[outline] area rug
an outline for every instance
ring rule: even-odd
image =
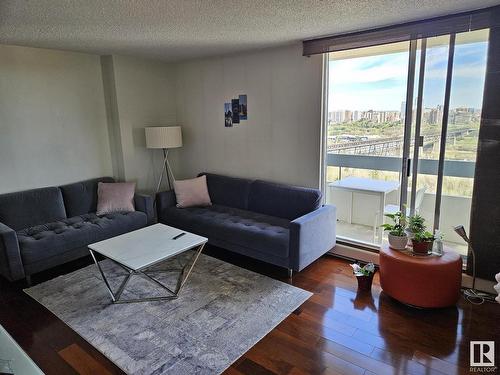
[[[124,304],[112,304],[96,266],[92,265],[25,290],[27,294],[46,307],[124,371],[130,374],[220,374],[311,296],[309,292],[202,254],[178,299],[166,301]],[[139,276],[134,276],[123,294],[123,298],[135,298],[165,293],[148,280]],[[124,270],[109,260],[100,262],[114,291],[126,275]],[[175,274],[158,274],[157,278],[166,284],[175,285]],[[183,257],[160,267],[174,267]]]

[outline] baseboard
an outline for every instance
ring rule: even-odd
[[[371,251],[349,246],[344,244],[340,244],[336,243],[338,244],[331,250],[330,250],[328,254],[339,257],[344,258],[358,260],[365,262],[371,262],[378,265],[379,263],[379,255],[377,252]]]
[[[377,265],[379,264],[379,254],[375,252],[354,247],[343,244],[337,244],[328,254],[346,259],[359,260],[363,262],[371,262]],[[492,293],[496,294],[493,288],[495,282],[493,281],[477,278],[475,284],[476,289],[488,293]],[[468,288],[472,287],[472,276],[462,273],[462,286]]]

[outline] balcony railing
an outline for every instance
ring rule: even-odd
[[[360,169],[401,172],[401,158],[389,156],[381,156],[355,155],[327,153],[327,165],[335,167],[344,167]],[[475,162],[470,161],[452,160],[445,160],[444,165],[444,176],[471,178],[474,177]],[[438,160],[428,159],[420,159],[419,164],[419,173],[429,175],[437,175],[438,171]],[[410,171],[412,171],[412,167],[410,164]]]
[[[347,216],[345,202],[349,200],[339,192],[330,187],[326,194],[328,202],[337,205],[339,222],[338,231],[341,236],[360,240],[364,242],[374,242],[373,229],[375,218],[378,212],[378,204],[375,196],[363,195],[355,195],[351,198],[360,202],[352,202],[351,217],[355,218],[351,225],[345,220]],[[459,252],[466,254],[466,249],[463,245],[463,241],[454,233],[453,226],[461,224],[468,228],[469,224],[471,198],[464,196],[443,195],[441,202],[440,230],[444,233],[445,241],[452,245]],[[332,167],[395,172],[401,172],[401,158],[389,156],[377,156],[327,153],[327,166]],[[445,160],[444,167],[444,175],[453,177],[470,178],[474,177],[475,162],[455,160]],[[432,222],[436,195],[429,191],[425,194],[420,213],[428,222]],[[419,164],[419,173],[426,175],[438,175],[438,160],[420,159]],[[394,192],[386,203],[397,204],[399,192]]]

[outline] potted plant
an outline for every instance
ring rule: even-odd
[[[360,266],[359,264],[355,263],[350,265],[353,269],[353,273],[356,277],[358,282],[358,290],[363,291],[370,291],[371,289],[373,278],[375,271],[375,266],[373,263],[369,263],[364,266]]]
[[[411,240],[413,238],[415,233],[420,233],[426,231],[425,220],[420,214],[416,214],[411,216],[408,219],[408,227],[406,232]]]
[[[386,223],[381,226],[384,230],[389,232],[388,235],[389,246],[394,249],[398,250],[402,250],[406,249],[408,242],[408,236],[405,230],[407,220],[405,214],[398,212],[394,214],[385,214],[386,217],[390,218],[393,222],[393,224]]]
[[[426,230],[414,233],[412,240],[413,252],[419,254],[427,254],[432,251],[433,245],[435,239],[434,235],[430,232]]]

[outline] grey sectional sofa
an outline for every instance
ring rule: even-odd
[[[157,195],[157,210],[159,222],[201,235],[206,236],[213,245],[276,265],[287,268],[289,272],[301,270],[335,246],[336,240],[336,207],[328,205],[321,206],[321,194],[320,190],[271,183],[265,181],[236,178],[206,173],[209,192],[213,206],[182,209],[176,207],[175,195],[173,191],[162,192]]]
[[[108,238],[141,228],[151,223],[154,217],[152,197],[141,195],[135,195],[135,204],[136,212],[116,213],[99,216],[95,215],[97,203],[97,182],[114,182],[111,177],[103,177],[62,186],[37,189],[0,195],[0,274],[11,281],[27,278],[29,284],[30,275],[89,254],[87,245]]]

